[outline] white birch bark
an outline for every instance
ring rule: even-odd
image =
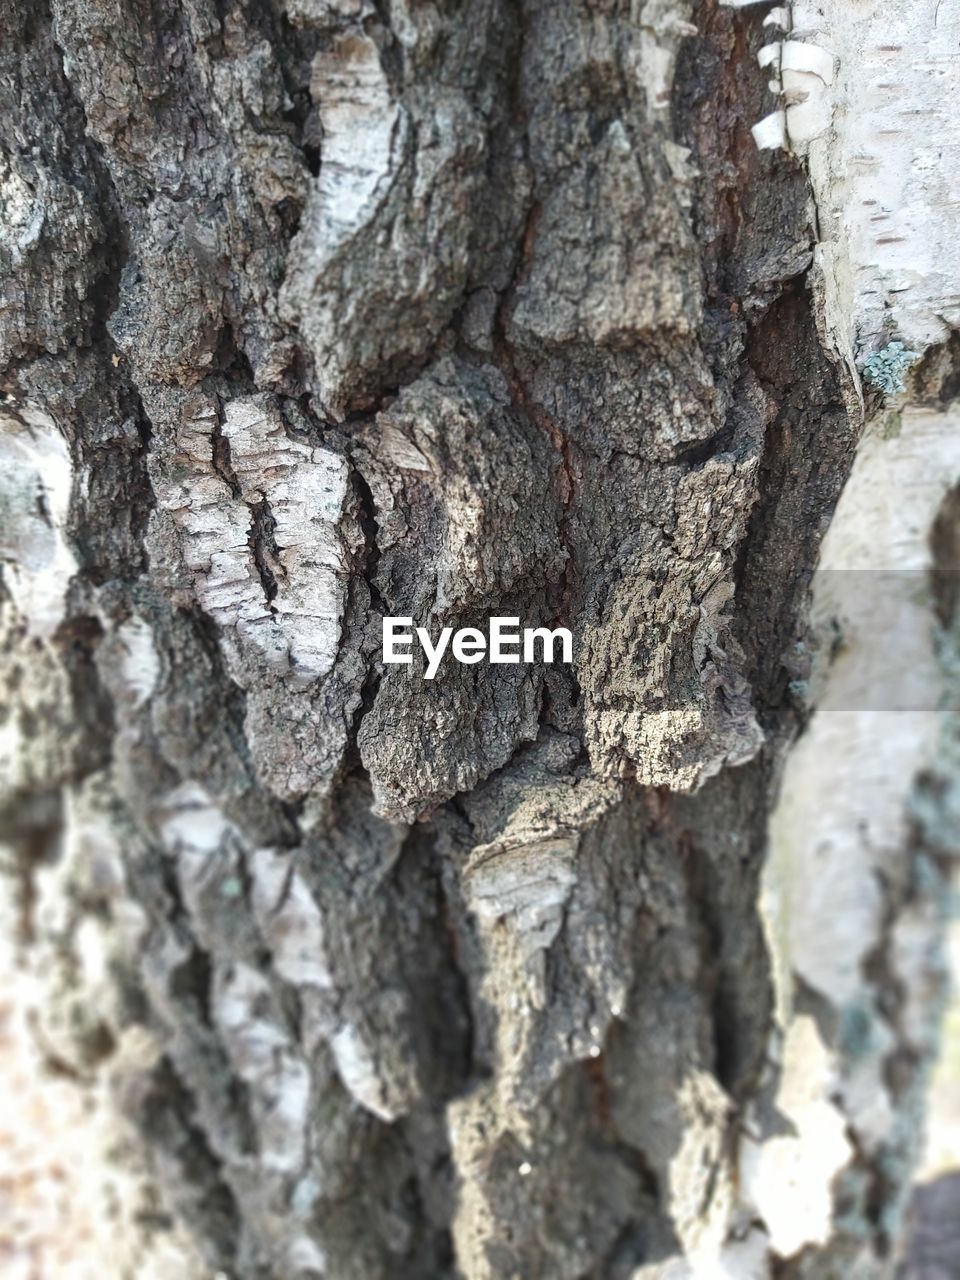
[[[956,21],[941,4],[723,5],[624,0],[308,0],[2,3],[0,316],[6,893],[12,1004],[23,1024],[7,1070],[56,1136],[82,1126],[85,1158],[66,1170],[72,1253],[38,1241],[49,1274],[153,1277],[657,1280],[892,1275],[942,993],[940,941],[956,831],[957,727],[938,718],[940,695],[954,696],[957,348],[955,207],[960,151],[939,86],[957,71]],[[385,667],[378,652],[385,613],[430,627],[482,625],[491,614],[574,631],[572,665]],[[43,1160],[14,1110],[15,1175]],[[892,662],[905,674],[906,710],[886,710]],[[31,1052],[60,1082],[27,1081]]]

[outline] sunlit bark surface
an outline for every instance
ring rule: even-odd
[[[943,984],[939,948],[960,804],[958,742],[937,712],[952,681],[959,474],[956,244],[941,221],[960,163],[953,142],[933,157],[919,68],[956,70],[956,20],[933,5],[896,5],[888,42],[874,13],[865,45],[839,12],[662,0],[51,0],[0,0],[0,513],[5,934],[9,1165],[0,1169],[15,1204],[62,1184],[62,1215],[2,1247],[43,1276],[274,1280],[693,1280],[892,1275]],[[382,616],[431,628],[481,626],[493,615],[574,632],[572,664],[384,666]],[[911,705],[894,709],[888,631]],[[885,75],[900,96],[896,128],[877,104]]]

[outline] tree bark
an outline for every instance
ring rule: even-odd
[[[776,833],[814,828],[823,771],[803,774],[790,745],[812,736],[810,582],[864,422],[890,423],[881,392],[861,381],[864,309],[844,288],[844,232],[826,224],[833,162],[791,95],[786,12],[647,0],[129,0],[2,0],[0,189],[8,238],[1,254],[5,721],[14,739],[4,805],[19,965],[36,976],[37,1043],[101,1114],[91,1179],[111,1186],[112,1275],[346,1280],[889,1275],[939,992],[936,903],[948,876],[955,763],[946,748],[935,770],[892,748],[898,814],[918,773],[911,826],[892,836],[886,862],[818,863]],[[506,666],[384,666],[382,616],[457,628],[500,615],[574,631],[574,663]],[[930,333],[909,394],[918,414],[949,416],[957,369],[955,341]],[[937,479],[923,519],[938,517],[937,566],[952,570],[957,508]],[[849,989],[818,961],[818,939],[849,958]],[[880,877],[882,892],[860,934],[848,923]],[[785,926],[772,901],[788,882],[798,907]],[[829,896],[849,865],[860,875],[849,901]],[[761,50],[780,40],[778,99]],[[907,963],[896,949],[909,926],[923,955]],[[935,598],[946,634],[954,605],[943,582]]]

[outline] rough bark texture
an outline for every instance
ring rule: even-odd
[[[116,1275],[358,1280],[885,1275],[915,1132],[889,1117],[864,1138],[849,1099],[834,1107],[843,1145],[817,1169],[829,1231],[779,1235],[762,1202],[765,1140],[805,1129],[783,1079],[843,1075],[870,1029],[882,1028],[876,1089],[917,1093],[925,1048],[903,1016],[896,962],[879,943],[858,971],[870,994],[844,1019],[808,978],[785,1013],[759,903],[770,809],[786,750],[808,717],[805,601],[823,535],[850,467],[861,421],[856,373],[826,339],[810,184],[797,156],[756,146],[750,128],[769,111],[766,8],[628,0],[50,0],[2,0],[0,190],[8,236],[0,250],[6,726],[17,739],[3,801],[23,965],[43,978],[37,1033],[48,1059],[132,1129],[113,1150]],[[505,666],[381,667],[381,615],[407,615],[434,631],[505,614],[574,630],[573,666]],[[930,833],[956,770],[926,781],[927,826],[904,842],[941,875],[949,850]],[[906,900],[937,890],[904,873],[877,910],[887,942]],[[928,397],[954,394],[956,354],[946,347],[925,370]]]

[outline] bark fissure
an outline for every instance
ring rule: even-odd
[[[58,0],[40,14],[5,0],[20,27],[0,81],[21,130],[0,156],[17,253],[0,259],[3,428],[18,475],[3,530],[6,712],[25,743],[8,800],[30,811],[12,834],[20,877],[71,904],[64,928],[34,908],[23,951],[52,969],[48,1053],[93,1086],[110,1076],[142,1140],[123,1148],[132,1177],[119,1275],[146,1275],[167,1244],[197,1280],[219,1267],[237,1280],[500,1280],[505,1276],[630,1280],[662,1266],[750,1277],[777,1267],[776,1245],[741,1179],[741,1134],[762,1145],[783,1132],[775,976],[759,903],[770,810],[790,744],[808,721],[806,602],[820,544],[851,463],[859,427],[849,375],[824,348],[810,185],[796,157],[757,149],[749,130],[767,109],[764,14],[680,1],[637,16],[618,0],[410,4],[403,0],[306,0],[132,4],[121,12]],[[428,628],[482,626],[492,614],[574,631],[573,664],[443,665],[437,676],[381,662],[381,619],[391,614]],[[895,1195],[872,1149],[847,1168],[877,1258],[893,1239],[883,1211]],[[876,1010],[897,1045],[889,1067],[914,1079],[902,1009]],[[863,982],[890,993],[886,935]],[[955,356],[919,375],[953,399]],[[885,929],[896,931],[910,892],[891,884]],[[816,1274],[816,1249],[783,1274]],[[90,973],[88,929],[106,960]]]

